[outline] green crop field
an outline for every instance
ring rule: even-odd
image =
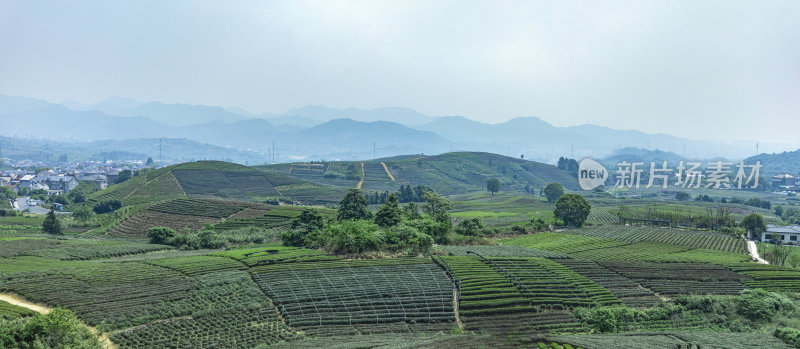
[[[551,180],[574,180],[552,166],[482,153],[455,153],[436,156],[412,156],[365,161],[362,179],[360,162],[313,162],[250,167],[221,162],[194,162],[153,170],[90,196],[89,204],[109,199],[122,200],[123,209],[96,216],[82,228],[69,216],[60,216],[68,231],[63,237],[42,233],[43,215],[0,217],[0,295],[52,308],[71,309],[83,323],[102,331],[117,348],[271,348],[453,347],[548,348],[789,348],[784,328],[799,328],[800,269],[753,263],[742,238],[700,229],[621,226],[613,212],[624,204],[641,218],[658,205],[659,212],[686,216],[707,213],[711,203],[673,201],[664,193],[648,198],[614,198],[602,193],[587,193],[594,207],[587,226],[534,233],[519,227],[539,218],[551,224],[554,206],[536,193]],[[380,251],[358,254],[337,254],[315,247],[284,246],[279,237],[307,206],[292,204],[334,204],[361,180],[365,191],[394,191],[401,185],[429,184],[452,201],[452,224],[478,217],[487,228],[470,240],[453,240],[424,251]],[[146,229],[163,225],[186,235],[209,229],[225,242],[218,245],[172,246],[147,243]],[[25,321],[34,311],[0,300],[0,332],[6,321]],[[493,195],[484,190],[487,175],[501,179],[502,189]],[[766,210],[730,205],[733,217]],[[316,207],[325,221],[337,220],[336,208]],[[347,178],[356,167],[357,179]],[[375,234],[384,238],[390,229]]]

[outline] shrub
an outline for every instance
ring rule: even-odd
[[[800,348],[800,330],[793,328],[776,328],[774,332],[774,336],[782,340],[788,344],[795,346],[796,348]]]
[[[325,226],[320,232],[318,242],[328,250],[335,253],[362,253],[368,251],[372,251],[379,250],[380,242],[376,233],[379,227],[370,221],[364,220],[346,220]]]
[[[790,310],[794,308],[793,304],[790,300],[783,296],[774,292],[770,292],[760,289],[754,290],[743,290],[737,300],[737,309],[739,314],[752,321],[757,322],[771,320],[780,310]]]
[[[172,229],[167,227],[151,227],[146,232],[147,236],[150,240],[150,243],[157,244],[167,244],[168,241],[176,236],[176,232]]]
[[[481,218],[476,217],[464,220],[458,223],[454,231],[459,234],[471,236],[480,236],[484,234],[484,227],[483,222]],[[524,233],[524,227],[523,230]]]
[[[92,334],[90,330],[81,324],[73,312],[62,308],[57,308],[46,314],[38,314],[30,318],[24,318],[11,321],[0,320],[0,348],[83,348],[87,349],[102,348],[96,336]]]
[[[118,200],[105,200],[107,201],[102,201],[94,205],[93,210],[96,214],[101,214],[113,212],[121,208],[123,204]]]

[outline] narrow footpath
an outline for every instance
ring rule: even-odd
[[[747,240],[747,245],[750,256],[759,263],[764,264],[768,264],[770,263],[763,259],[759,256],[756,244],[754,241]]]

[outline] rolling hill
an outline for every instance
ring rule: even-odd
[[[91,203],[111,199],[120,200],[126,206],[157,202],[186,197],[213,199],[226,199],[242,201],[276,201],[279,197],[303,204],[318,204],[337,201],[342,197],[345,189],[318,185],[276,173],[263,172],[250,167],[221,161],[199,161],[179,164],[151,171],[93,194],[88,198]]]
[[[348,187],[360,187],[364,190],[387,191],[396,191],[400,185],[428,185],[438,192],[446,195],[461,194],[485,190],[487,178],[498,178],[502,184],[501,191],[524,191],[525,187],[542,188],[550,182],[558,182],[570,189],[576,188],[576,180],[554,166],[490,153],[472,152],[456,152],[432,156],[402,156],[359,162],[319,162],[267,165],[256,167],[268,173],[280,174],[322,185]]]

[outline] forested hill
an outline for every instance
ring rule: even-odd
[[[764,153],[745,159],[745,163],[750,164],[759,161],[763,166],[761,174],[769,177],[780,173],[784,173],[788,172],[794,176],[800,175],[800,149],[794,151],[769,154]]]

